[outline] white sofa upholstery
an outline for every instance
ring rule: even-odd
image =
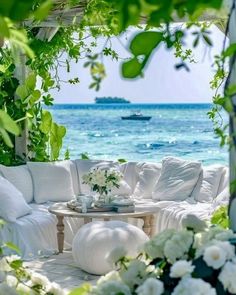
[[[24,259],[31,259],[41,255],[50,255],[57,250],[56,225],[57,221],[55,216],[49,213],[47,209],[53,203],[49,202],[42,204],[38,204],[32,202],[28,204],[32,207],[32,213],[17,219],[17,222],[11,223],[7,223],[0,232],[0,241],[11,241],[21,249]],[[184,219],[190,214],[194,215],[201,220],[209,220],[214,210],[222,203],[228,201],[225,198],[219,202],[212,201],[210,202],[199,202],[190,197],[183,201],[157,201],[153,200],[151,194],[149,198],[135,198],[136,207],[152,210],[156,217],[156,233],[168,228],[173,228],[178,229],[182,228]],[[82,174],[87,172],[93,165],[104,161],[77,160],[70,161],[72,182],[76,193],[83,193]],[[124,180],[129,184],[133,192],[139,179],[139,174],[143,167],[144,163],[128,162],[123,164],[119,165],[121,171],[124,175]],[[65,218],[65,248],[71,248],[72,240],[78,229],[83,223],[82,219]],[[224,191],[228,184],[228,169],[226,166],[222,171],[217,195]],[[137,224],[135,220],[129,220],[130,223]],[[157,169],[161,169],[161,164],[157,164]],[[0,165],[0,172],[3,177],[4,175]],[[25,164],[21,169],[28,169]],[[17,180],[19,188],[19,178]],[[108,162],[113,165],[111,161]],[[12,182],[14,185],[14,178]]]

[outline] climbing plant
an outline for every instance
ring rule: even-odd
[[[175,0],[168,1],[138,0],[116,0],[66,1],[58,1],[53,3],[49,0],[33,1],[18,1],[12,0],[7,4],[0,4],[0,37],[10,41],[12,55],[12,76],[14,70],[14,49],[18,46],[27,54],[28,58],[26,63],[32,72],[28,79],[32,82],[40,76],[41,84],[37,89],[23,85],[16,85],[13,75],[11,79],[15,84],[15,91],[12,100],[17,93],[19,99],[16,103],[11,101],[4,110],[9,112],[11,104],[15,109],[12,115],[7,114],[14,119],[11,124],[18,124],[18,128],[4,129],[4,124],[0,130],[8,156],[4,163],[10,162],[10,154],[13,157],[11,136],[8,132],[18,135],[21,129],[27,125],[30,139],[28,157],[34,160],[44,161],[57,159],[65,131],[62,126],[55,125],[49,112],[43,110],[42,104],[49,105],[53,104],[53,98],[48,91],[53,88],[60,88],[61,82],[67,82],[73,84],[79,83],[79,76],[75,77],[66,81],[62,81],[58,73],[59,66],[64,66],[69,73],[71,60],[77,61],[82,58],[86,58],[85,67],[90,69],[92,80],[90,87],[98,90],[106,74],[102,59],[104,55],[116,60],[119,58],[116,52],[111,47],[110,36],[117,36],[126,30],[130,25],[140,27],[142,31],[131,38],[128,48],[130,52],[130,58],[122,62],[122,74],[126,79],[142,77],[150,59],[155,50],[163,43],[169,49],[173,49],[179,60],[175,68],[189,70],[188,62],[194,62],[191,50],[183,50],[183,46],[187,33],[190,29],[194,38],[193,47],[198,46],[199,42],[203,42],[208,46],[212,46],[208,24],[199,23],[199,18],[207,11],[220,9],[222,5],[222,0],[179,1]],[[52,38],[46,39],[40,37],[40,21],[44,19],[52,9],[64,9],[79,4],[83,12],[79,23],[76,15],[71,24],[64,27],[58,22],[58,29]],[[209,115],[215,119],[223,100],[216,94],[214,101],[216,106]],[[95,52],[97,36],[106,36],[105,44],[100,52]],[[187,26],[170,27],[174,17],[188,21]],[[211,86],[218,88],[217,80],[225,77],[219,77],[221,73],[219,69]],[[27,98],[23,98],[25,89],[29,90]],[[222,130],[216,126],[216,133],[223,134]],[[86,42],[87,37],[95,38],[90,43]],[[19,15],[14,12],[15,6],[19,8]],[[27,19],[23,26],[18,22]],[[65,61],[61,58],[63,54],[67,56]],[[218,66],[222,63],[221,56],[218,61]],[[142,28],[139,23],[146,23]]]

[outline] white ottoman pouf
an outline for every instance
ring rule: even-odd
[[[72,250],[73,257],[78,267],[87,272],[92,274],[101,275],[105,274],[113,269],[112,265],[106,259],[112,250],[118,247],[123,247],[127,251],[127,255],[132,256],[137,255],[140,247],[143,244],[150,238],[139,228],[130,224],[120,221],[97,221],[83,225],[73,239]]]

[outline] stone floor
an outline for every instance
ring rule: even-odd
[[[99,277],[94,275],[89,274],[83,271],[77,267],[74,263],[71,252],[67,251],[62,254],[54,255],[47,258],[41,258],[37,260],[26,262],[25,265],[35,272],[45,275],[51,281],[53,281],[61,285],[64,289],[69,290],[79,286],[85,282],[89,282],[91,284],[95,284]]]

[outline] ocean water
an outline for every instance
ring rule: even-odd
[[[63,154],[68,147],[72,159],[80,157],[81,153],[87,152],[89,156],[94,159],[111,159],[115,160],[121,158],[131,161],[159,161],[166,156],[175,156],[187,159],[195,160],[199,160],[208,165],[214,163],[219,163],[226,164],[228,160],[228,155],[227,148],[219,148],[219,139],[214,137],[212,122],[208,119],[207,112],[211,109],[211,104],[61,104],[57,104],[50,108],[55,120],[59,123],[65,125],[67,129],[67,133],[64,141]],[[121,120],[121,116],[127,115],[136,110],[140,110],[143,114],[152,116],[151,121],[127,121]]]

